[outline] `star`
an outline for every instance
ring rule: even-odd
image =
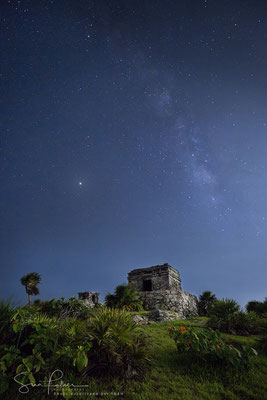
[[[79,185],[80,186],[84,185],[83,184],[80,180]]]

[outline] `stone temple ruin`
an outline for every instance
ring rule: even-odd
[[[81,299],[87,307],[94,307],[98,304],[99,300],[99,293],[97,292],[81,292],[77,294],[80,301]]]
[[[166,264],[149,267],[147,268],[135,269],[128,273],[128,283],[135,287],[140,294],[144,309],[150,311],[149,315],[145,316],[136,315],[135,319],[137,323],[147,323],[150,319],[158,321],[171,321],[169,320],[184,318],[190,315],[197,315],[197,297],[189,293],[182,290],[181,285],[181,281],[179,273],[175,268],[166,263]],[[87,307],[95,307],[99,302],[99,292],[82,292],[77,294],[80,301],[81,299]]]
[[[160,314],[160,311],[171,311],[176,313],[176,317],[183,318],[189,315],[198,315],[197,306],[197,300],[196,296],[182,290],[181,285],[181,281],[179,273],[175,268],[166,263],[166,264],[149,267],[147,268],[135,269],[128,273],[128,283],[134,286],[140,293],[144,309],[158,312],[154,314]]]

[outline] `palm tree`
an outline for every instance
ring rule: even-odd
[[[25,288],[26,292],[28,296],[28,305],[31,306],[31,296],[34,295],[38,295],[39,293],[38,283],[39,285],[41,281],[41,277],[37,272],[33,272],[23,276],[20,281],[21,281],[21,283]]]
[[[208,315],[214,303],[217,299],[215,295],[210,292],[212,291],[204,291],[199,297],[198,306],[199,314],[202,315]]]

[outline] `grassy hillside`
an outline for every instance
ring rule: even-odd
[[[168,323],[155,323],[137,328],[137,333],[148,336],[150,361],[142,375],[135,378],[132,370],[128,371],[132,376],[121,379],[83,376],[82,372],[75,376],[68,372],[68,367],[64,373],[63,381],[77,385],[87,385],[87,395],[76,395],[69,398],[80,399],[96,399],[155,400],[171,399],[194,400],[265,400],[267,391],[267,358],[261,352],[254,358],[252,370],[240,370],[229,367],[213,365],[202,360],[198,360],[190,354],[179,354],[174,340],[169,336],[169,326],[195,327],[205,331],[207,318],[196,318],[192,320],[185,320]],[[27,399],[35,400],[56,399],[54,395],[48,395],[44,388],[30,388],[29,394],[18,394],[18,385],[14,382],[5,393],[1,395],[0,400]],[[237,347],[246,344],[257,348],[257,336],[238,336],[223,334],[223,338],[226,342],[235,344]]]
[[[151,369],[143,383],[140,383],[129,386],[136,391],[131,396],[128,391],[128,399],[148,400],[152,398],[151,395],[153,392],[153,399],[178,399],[189,400],[193,399],[222,400],[230,399],[232,400],[247,399],[262,400],[266,399],[267,387],[267,358],[260,355],[255,359],[255,369],[249,373],[241,374],[232,370],[228,370],[210,367],[204,363],[196,363],[184,356],[178,356],[177,350],[174,342],[168,335],[168,328],[171,323],[150,324],[143,328],[151,337]],[[224,334],[224,338],[230,342],[249,344],[251,345],[255,344],[256,337],[245,337],[228,335]],[[203,325],[186,321],[177,321],[171,325],[196,326],[203,327]]]

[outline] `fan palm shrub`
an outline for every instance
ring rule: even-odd
[[[123,285],[118,285],[115,289],[114,294],[108,293],[105,298],[105,304],[107,307],[124,309],[130,311],[139,311],[143,310],[143,305],[140,296],[139,292],[131,285],[121,284]]]
[[[88,328],[92,342],[92,348],[89,354],[89,366],[86,373],[93,373],[114,375],[120,375],[124,373],[129,376],[137,375],[143,372],[146,364],[149,359],[147,338],[133,320],[131,315],[126,311],[113,308],[107,308],[103,307],[93,312],[93,318],[89,319]]]
[[[259,318],[255,312],[251,312],[247,313],[240,311],[240,307],[236,301],[232,299],[224,299],[220,300],[216,300],[210,311],[211,316],[208,322],[208,326],[213,329],[217,329],[223,332],[232,334],[247,335],[251,333],[257,333],[259,326]]]

